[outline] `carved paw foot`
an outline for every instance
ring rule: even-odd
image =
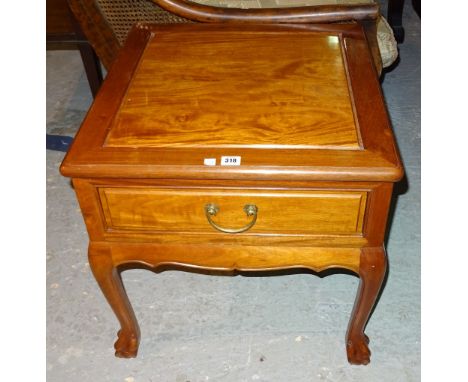
[[[368,346],[369,342],[369,338],[364,334],[360,336],[355,336],[352,340],[350,339],[347,340],[347,355],[349,363],[357,365],[367,365],[370,361],[370,355],[371,353]]]
[[[139,337],[135,334],[130,332],[126,332],[120,329],[117,334],[118,338],[114,345],[115,350],[115,356],[122,358],[133,358],[137,356],[138,349],[139,343]]]

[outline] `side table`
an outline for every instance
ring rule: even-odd
[[[137,24],[134,28],[89,112],[61,166],[62,175],[71,177],[90,237],[89,260],[94,276],[121,324],[115,348],[117,357],[136,357],[140,338],[139,328],[119,275],[119,267],[143,264],[152,267],[170,264],[197,269],[254,271],[295,268],[308,268],[317,271],[333,268],[344,268],[356,273],[361,280],[346,338],[347,359],[353,364],[367,364],[371,357],[364,329],[385,275],[387,260],[383,244],[393,184],[402,177],[403,171],[365,34],[359,24],[315,25],[224,25],[220,24],[154,25]]]

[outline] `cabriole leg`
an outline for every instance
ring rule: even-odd
[[[115,354],[118,357],[127,358],[136,357],[138,349],[140,337],[140,332],[138,324],[124,288],[118,271],[113,263],[110,249],[104,246],[90,244],[88,253],[90,266],[95,278],[108,302],[112,308],[120,323],[121,327],[117,334],[118,338],[114,345],[116,351]]]
[[[369,341],[368,337],[364,334],[364,329],[381,287],[385,274],[387,266],[387,258],[383,247],[377,247],[375,248],[363,248],[361,251],[359,272],[360,282],[353,310],[349,324],[346,339],[346,345],[348,360],[351,364],[362,364],[367,365],[370,361],[370,351],[368,345]]]

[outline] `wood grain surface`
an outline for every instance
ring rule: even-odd
[[[242,23],[314,23],[321,22],[325,23],[340,22],[354,20],[363,20],[376,19],[379,14],[379,9],[378,4],[372,2],[360,4],[343,4],[289,7],[277,8],[250,8],[244,9],[228,7],[219,7],[201,4],[192,1],[184,0],[152,0],[157,4],[168,11],[188,19],[201,22]]]
[[[66,0],[46,0],[46,34],[75,34],[75,29],[72,23],[70,12]]]
[[[270,147],[307,147],[360,149],[341,50],[341,42],[338,35],[332,35],[248,32],[239,31],[235,34],[221,31],[216,33],[203,32],[195,33],[174,31],[155,35],[143,54],[106,141],[106,146],[113,147]]]
[[[377,243],[382,243],[385,233],[386,219],[392,188],[392,183],[326,182],[290,182],[240,181],[226,182],[219,180],[192,180],[152,179],[148,180],[120,179],[74,179],[73,183],[91,240],[95,241],[164,243],[169,244],[222,244],[250,246],[317,246],[352,247],[373,246]],[[258,223],[264,225],[261,231],[256,228],[241,234],[224,234],[210,227],[203,212],[204,203],[219,201],[220,212],[213,218],[217,223],[229,224],[236,229],[246,223],[246,216],[242,207],[254,199],[242,197],[246,192],[254,197],[261,195]],[[342,203],[350,214],[348,218],[341,217]],[[282,231],[275,224],[269,223],[267,219],[279,219]],[[276,213],[278,203],[290,211]],[[111,213],[105,193],[109,191],[112,209]],[[317,194],[335,196],[330,199],[317,198]],[[362,198],[358,214],[356,202],[361,194]],[[188,222],[196,224],[198,231],[188,227]],[[179,225],[173,224],[167,215],[172,215]],[[300,225],[300,229],[288,226],[289,222]],[[351,231],[343,231],[343,223],[347,224]],[[317,205],[319,200],[324,201],[326,208]],[[143,197],[144,209],[138,199]],[[151,226],[146,228],[142,225],[143,221]],[[329,232],[330,227],[341,231]],[[162,207],[160,197],[166,201]],[[344,200],[341,195],[348,196]],[[266,212],[263,203],[267,206]]]
[[[358,25],[204,25],[137,25],[132,32],[77,135],[61,167],[62,174],[74,177],[204,179],[259,179],[326,181],[394,181],[400,179],[403,173],[373,63],[362,28]],[[176,64],[172,55],[177,49],[166,44],[165,60],[172,63],[169,69],[160,58],[161,66],[155,65],[151,74],[147,71],[148,99],[141,84],[136,101],[127,95],[133,92],[132,77],[151,63],[139,60],[158,46],[159,38],[187,45],[187,35],[192,35],[191,62],[198,70],[189,69],[181,55]],[[218,164],[221,156],[242,156],[242,166],[204,166],[204,158],[217,158]],[[246,76],[250,70],[271,94],[265,92]],[[272,44],[276,49],[260,49],[260,35],[267,42],[272,36]],[[225,54],[205,57],[210,50],[208,40]],[[254,52],[249,48],[251,43],[259,49],[259,61],[255,61]],[[251,60],[242,59],[242,51],[250,52]],[[178,73],[178,78],[157,74],[162,73]],[[298,42],[294,52],[289,40]],[[299,73],[307,76],[305,81],[298,80]],[[223,78],[222,71],[235,78]],[[143,111],[147,99],[149,103],[148,111]],[[120,117],[125,118],[126,122],[119,125]],[[144,118],[138,116],[137,110],[142,111]],[[185,75],[178,67],[188,69]],[[254,124],[247,129],[245,121]],[[197,67],[198,59],[205,64]],[[228,45],[237,51],[230,53]],[[249,98],[249,92],[258,97]],[[241,61],[243,66],[232,65]],[[215,126],[219,121],[224,128]]]
[[[244,247],[219,245],[164,245],[145,243],[125,243],[121,242],[107,243],[96,242],[89,246],[95,251],[109,250],[114,266],[138,263],[157,268],[158,266],[172,264],[198,269],[224,270],[229,271],[238,270],[242,271],[273,270],[299,268],[308,268],[319,272],[331,268],[342,268],[358,273],[360,261],[360,249],[350,248],[304,247],[299,248],[289,247],[248,246]]]
[[[251,218],[246,216],[243,207],[248,204],[255,204],[258,209],[258,217],[254,226],[245,233],[294,234],[362,234],[362,229],[366,198],[366,192],[320,191],[294,191],[224,190],[199,190],[132,188],[101,188],[99,191],[107,226],[112,229],[164,231],[181,232],[217,232],[209,224],[205,215],[204,206],[210,203],[218,205],[220,209],[218,214],[213,219],[219,226],[236,229],[250,222]]]
[[[379,5],[371,1],[365,4],[348,4],[324,5],[301,7],[291,7],[271,9],[238,9],[206,6],[190,1],[186,2],[174,1],[154,0],[155,3],[159,3],[162,8],[169,10],[167,13],[154,4],[154,15],[149,16],[154,22],[167,23],[184,23],[193,20],[202,22],[271,23],[289,23],[302,24],[321,23],[330,25],[336,22],[352,22],[359,21],[364,25],[371,44],[375,44],[378,55],[375,59],[376,66],[381,69],[380,53],[378,51],[377,42],[370,33],[376,33],[375,29],[371,32],[366,26],[370,20],[374,25],[379,15]],[[126,20],[117,19],[110,23],[104,9],[94,0],[67,0],[87,37],[92,44],[105,67],[108,71],[116,58],[121,47],[121,42],[117,36]],[[142,9],[137,11],[148,12],[149,4],[145,4]],[[118,11],[125,12],[125,7],[121,7],[122,3]],[[175,14],[185,15],[180,18]],[[134,3],[137,8],[140,3]]]
[[[330,268],[345,268],[359,274],[361,281],[347,336],[348,361],[355,364],[366,364],[371,359],[364,327],[379,291],[386,267],[383,245],[393,182],[401,178],[403,171],[367,42],[360,26],[264,26],[186,25],[178,27],[138,25],[133,31],[89,113],[61,167],[62,174],[71,175],[90,238],[89,255],[92,271],[121,325],[115,347],[117,356],[134,357],[137,353],[140,334],[136,320],[117,271],[120,266],[142,265],[156,268],[167,265],[188,267],[201,270],[242,271],[306,268],[321,271]],[[255,204],[258,209],[256,224],[248,231],[239,234],[221,233],[210,225],[204,209],[207,204],[216,204],[220,209],[211,219],[221,226],[236,229],[251,221],[242,208],[247,204]],[[243,161],[237,166],[204,166],[204,158],[220,159],[223,155],[241,156]]]
[[[370,362],[369,338],[364,334],[364,330],[380,291],[387,268],[387,259],[385,250],[382,245],[381,247],[376,247],[362,248],[359,263],[359,270],[360,282],[353,309],[350,319],[346,336],[346,345],[348,361],[352,364],[365,365]]]

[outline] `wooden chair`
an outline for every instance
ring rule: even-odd
[[[66,0],[46,0],[46,46],[47,50],[59,50],[78,49],[80,53],[87,78],[93,96],[96,95],[102,82],[102,73],[100,63],[98,58],[92,47],[85,37],[80,27],[74,18],[70,10]]]
[[[391,29],[380,14],[378,4],[371,0],[199,0],[193,1],[179,0],[68,0],[71,8],[87,37],[93,46],[104,66],[109,69],[133,24],[137,22],[166,23],[209,22],[276,23],[331,23],[358,22],[362,24],[365,30],[378,72],[396,60],[398,53]]]

